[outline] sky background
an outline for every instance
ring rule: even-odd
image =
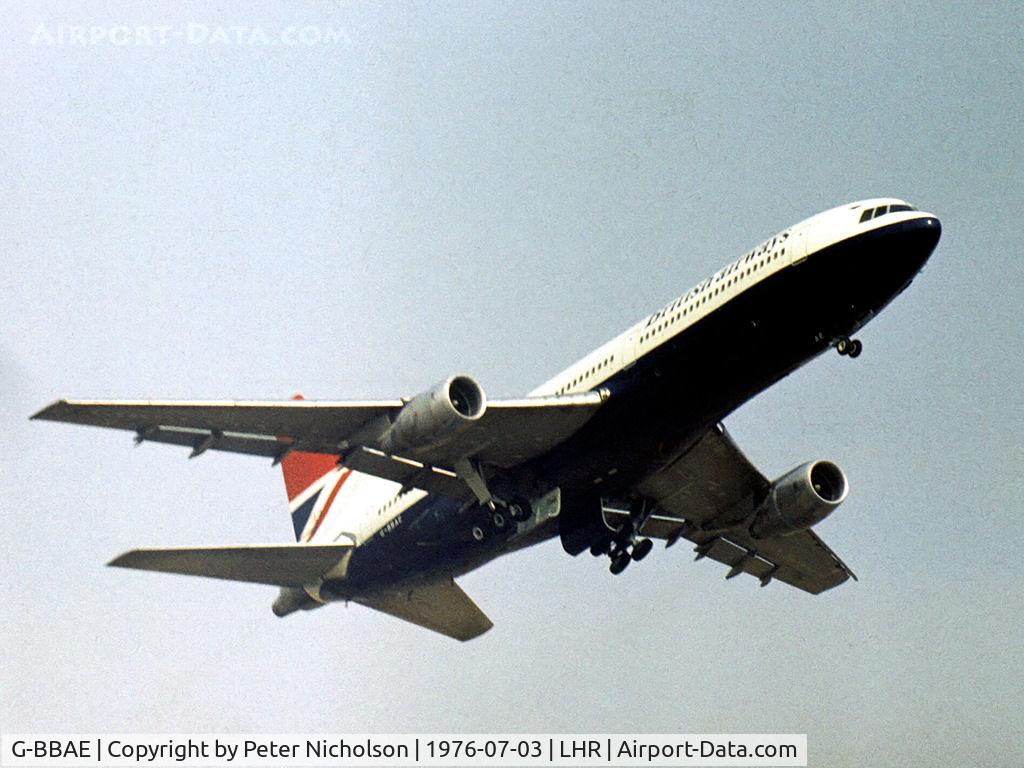
[[[235,9],[228,5],[11,5],[1,14],[0,249],[6,286],[0,299],[0,549],[0,730],[9,731],[268,732],[807,732],[811,766],[1005,766],[1024,762],[1024,527],[1021,522],[1024,261],[1021,257],[1024,5],[927,3],[719,4],[373,4]],[[764,589],[676,546],[612,578],[605,560],[567,557],[555,541],[493,563],[461,580],[496,627],[464,645],[354,605],[274,618],[272,588],[104,568],[108,559],[133,546],[288,541],[291,532],[279,470],[263,460],[210,453],[195,461],[168,446],[133,447],[124,433],[37,422],[27,416],[59,397],[186,398],[373,398],[415,394],[453,371],[473,373],[491,396],[520,395],[782,228],[826,208],[874,195],[898,196],[941,217],[944,238],[916,283],[860,334],[866,350],[856,362],[828,353],[745,405],[726,422],[747,455],[771,478],[812,457],[838,460],[852,481],[850,500],[817,530],[861,577],[817,598],[776,584]],[[173,27],[166,45],[59,44],[59,25]],[[209,41],[214,28],[239,25],[278,41],[285,27],[309,25],[337,39],[310,46]]]

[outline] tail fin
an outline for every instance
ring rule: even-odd
[[[296,540],[301,540],[314,510],[319,507],[318,516],[305,540],[310,540],[329,509],[335,495],[349,474],[347,470],[341,473],[336,483],[319,483],[337,468],[338,457],[334,455],[299,451],[295,450],[286,454],[281,461],[283,474]],[[302,395],[296,394],[292,399],[301,401]],[[333,485],[323,499],[328,484]],[[317,484],[321,487],[312,490]]]

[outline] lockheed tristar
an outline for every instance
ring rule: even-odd
[[[818,214],[774,235],[735,261],[519,399],[488,400],[475,379],[456,374],[413,398],[365,401],[57,401],[32,418],[131,430],[136,441],[183,445],[193,457],[212,450],[263,456],[282,466],[296,543],[137,549],[118,556],[110,565],[274,585],[281,589],[272,609],[279,617],[334,601],[353,601],[463,641],[476,637],[493,625],[453,579],[497,557],[558,536],[566,553],[607,556],[614,575],[650,554],[653,539],[691,542],[698,557],[725,564],[728,579],[746,573],[764,586],[776,580],[816,595],[853,577],[852,571],[811,529],[846,500],[849,487],[843,470],[830,460],[809,460],[771,482],[744,457],[721,422],[747,400],[830,348],[855,359],[863,349],[855,334],[910,284],[933,252],[941,233],[940,220],[897,199],[883,198],[850,203]]]

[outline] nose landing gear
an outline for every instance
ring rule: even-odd
[[[844,336],[839,339],[835,344],[835,348],[840,355],[855,358],[861,354],[863,347],[862,342],[856,339],[851,339]]]

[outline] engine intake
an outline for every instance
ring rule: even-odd
[[[759,539],[788,535],[811,527],[824,519],[844,501],[848,492],[848,482],[841,468],[833,462],[821,460],[807,463],[795,468],[778,479],[772,484],[766,497],[759,507],[750,526],[750,532],[753,537]]]
[[[483,415],[486,409],[486,398],[480,385],[471,377],[464,375],[454,375],[412,399],[399,412],[393,423],[380,439],[381,448],[389,453],[429,451],[441,447],[449,440]]]

